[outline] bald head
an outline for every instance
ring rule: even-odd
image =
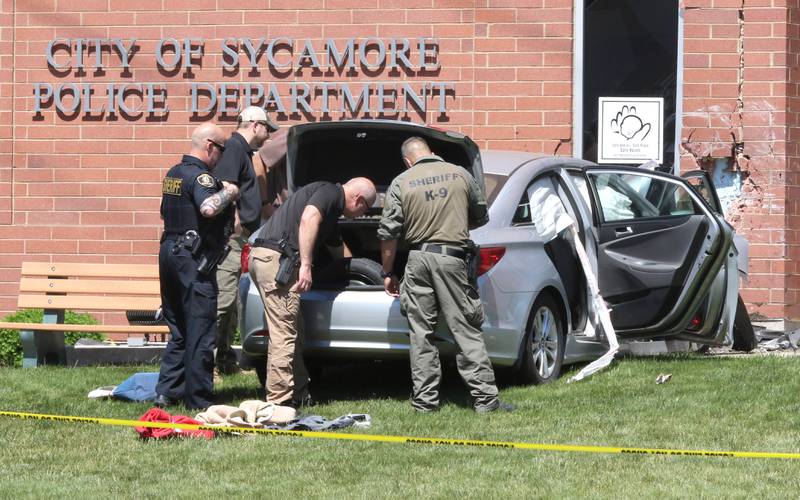
[[[404,142],[401,147],[401,153],[405,161],[409,167],[421,158],[432,155],[432,151],[425,140],[419,137],[411,137]]]
[[[191,136],[191,150],[189,154],[196,157],[205,163],[209,168],[213,168],[221,156],[221,146],[224,146],[225,140],[225,135],[221,128],[215,124],[209,122],[198,126],[193,132]]]
[[[364,214],[368,208],[372,206],[375,202],[377,195],[376,189],[372,181],[363,177],[358,177],[350,180],[342,186],[345,194],[345,201],[344,216],[350,218],[357,217]]]

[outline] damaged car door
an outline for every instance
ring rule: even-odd
[[[595,219],[599,285],[601,293],[611,308],[611,318],[619,336],[625,338],[683,337],[689,330],[691,339],[699,342],[717,344],[723,343],[731,325],[726,303],[737,299],[738,285],[735,266],[731,274],[726,263],[735,250],[732,246],[733,230],[719,219],[697,193],[685,181],[670,175],[628,168],[589,167],[584,169]],[[726,290],[721,294],[708,294],[716,286]]]

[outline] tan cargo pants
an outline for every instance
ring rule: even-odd
[[[237,327],[240,307],[238,296],[239,280],[241,273],[241,253],[244,241],[242,237],[232,237],[229,242],[231,249],[227,256],[218,266],[216,273],[219,292],[218,291],[216,331],[215,368],[222,373],[230,373],[238,371],[238,362],[236,354],[231,346],[233,337]]]
[[[438,349],[431,340],[438,319],[444,320],[453,336],[458,350],[456,360],[459,373],[469,388],[476,408],[495,406],[498,394],[493,368],[488,357],[481,329],[484,316],[482,304],[476,290],[468,283],[466,263],[463,259],[429,252],[410,251],[400,292],[401,307],[406,312],[410,330],[410,359],[413,385],[412,406],[421,411],[433,410],[439,406],[439,387],[441,379],[441,368]]]
[[[288,285],[278,285],[275,280],[279,265],[280,253],[271,249],[253,247],[249,260],[249,271],[263,301],[269,334],[269,352],[267,358],[267,370],[266,401],[281,405],[287,405],[291,400],[302,401],[308,394],[309,377],[302,357],[302,319],[300,315],[300,294],[289,291],[297,279],[297,270]]]

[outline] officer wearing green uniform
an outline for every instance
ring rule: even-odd
[[[401,308],[408,318],[410,333],[410,356],[413,388],[412,405],[417,411],[428,412],[438,409],[441,372],[438,350],[431,340],[439,316],[445,321],[458,347],[457,366],[473,397],[475,411],[482,413],[498,410],[512,411],[515,406],[500,401],[493,371],[482,336],[483,308],[477,291],[468,281],[467,264],[469,230],[488,223],[487,205],[483,194],[474,178],[463,168],[446,162],[433,154],[425,141],[417,136],[403,142],[401,152],[409,169],[394,179],[386,194],[378,235],[381,245],[384,285],[388,294],[400,297]],[[397,278],[392,274],[398,239],[403,234],[411,249],[402,284],[398,286]]]

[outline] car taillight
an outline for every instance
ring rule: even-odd
[[[480,247],[480,264],[478,270],[478,277],[484,274],[494,267],[504,255],[506,250],[505,247]]]
[[[269,337],[269,331],[267,330],[259,330],[254,332],[249,336],[254,337]]]
[[[241,254],[241,267],[242,273],[249,273],[249,268],[248,264],[249,258],[251,251],[252,246],[248,243],[243,246]]]
[[[694,331],[700,330],[702,326],[703,322],[703,318],[700,312],[696,312],[690,321],[689,325],[687,326],[687,330]]]

